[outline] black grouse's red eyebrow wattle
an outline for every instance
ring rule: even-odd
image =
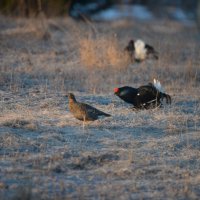
[[[119,88],[114,88],[114,92],[117,93],[119,90]]]

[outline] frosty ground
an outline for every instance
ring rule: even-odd
[[[200,192],[199,186],[200,182],[200,102],[199,33],[194,24],[182,24],[174,21],[152,20],[147,22],[128,20],[119,20],[115,22],[105,22],[75,21],[69,18],[45,19],[13,19],[0,17],[0,159],[0,194],[2,199],[130,199],[198,199]],[[125,85],[136,87],[151,82],[154,78],[159,79],[167,92],[172,98],[172,105],[165,105],[161,108],[136,112],[132,110],[131,106],[123,102],[113,94],[113,88]],[[68,101],[66,95],[69,91],[74,93],[79,101],[85,102],[113,116],[85,124],[73,118],[68,109],[67,105]],[[140,64],[134,63],[129,63],[123,52],[123,48],[131,38],[140,38],[154,46],[159,53],[159,61],[150,60]]]

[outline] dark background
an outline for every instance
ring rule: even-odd
[[[73,12],[77,12],[76,16],[72,16],[79,18],[83,14],[89,16],[91,14],[107,8],[116,4],[137,4],[144,5],[155,12],[159,13],[159,9],[163,10],[163,8],[173,7],[177,8],[178,7],[183,9],[188,12],[196,13],[197,9],[198,0],[0,0],[0,9],[1,13],[8,15],[17,16],[21,16],[30,17],[35,15],[42,10],[48,17],[52,16],[65,15],[72,15]],[[95,8],[89,6],[94,3],[96,4]]]
[[[154,17],[158,19],[162,19],[177,20],[174,16],[178,14],[182,15],[183,12],[184,18],[191,21],[197,22],[198,27],[200,27],[200,0],[0,0],[0,13],[4,15],[15,17],[24,17],[28,18],[33,17],[37,17],[42,12],[46,17],[65,16],[70,16],[77,20],[83,20],[87,19],[94,20],[93,16],[98,13],[107,9],[118,6],[119,7],[125,5],[139,5],[144,7],[153,13]],[[100,21],[105,20],[105,16],[104,19],[97,19]],[[122,12],[127,12],[125,8]],[[141,15],[146,14],[141,11]]]

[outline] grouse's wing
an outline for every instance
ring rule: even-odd
[[[110,115],[99,110],[94,107],[91,106],[85,103],[81,103],[82,110],[83,108],[87,114],[90,115],[90,114],[98,116],[99,115],[101,115],[110,116]]]
[[[155,49],[151,46],[147,44],[145,44],[145,48],[147,49],[149,53],[155,53]]]
[[[128,87],[130,86],[126,86],[121,88],[120,87],[120,92],[121,93],[117,94],[120,98],[126,102],[134,105],[135,103],[135,99],[137,95],[138,92],[136,88]]]
[[[138,90],[137,98],[138,102],[142,103],[141,104],[153,102],[154,100],[156,101],[158,94],[158,92],[155,87],[149,84],[149,85],[139,87]]]
[[[147,44],[146,43],[145,47],[147,50],[147,54],[152,54],[156,60],[157,58],[158,60],[158,52],[151,46]]]

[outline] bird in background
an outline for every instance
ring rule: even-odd
[[[127,86],[122,87],[118,88],[114,88],[114,94],[126,102],[131,104],[133,105],[135,109],[147,109],[154,108],[162,106],[163,99],[166,99],[166,103],[169,104],[171,104],[171,96],[165,93],[163,88],[158,80],[154,79],[154,82],[143,86],[138,87],[140,88],[135,88]]]
[[[141,62],[147,59],[152,58],[156,60],[158,59],[158,53],[159,52],[155,51],[154,47],[153,47],[148,44],[147,44],[143,41],[139,39],[135,41],[134,40],[130,40],[128,44],[125,48],[124,50],[129,54],[131,61],[132,62]]]
[[[112,115],[103,112],[85,103],[83,103],[76,101],[76,99],[73,93],[68,93],[69,106],[69,110],[73,115],[76,119],[86,122],[84,121],[92,121],[97,120],[100,116],[109,117]]]

